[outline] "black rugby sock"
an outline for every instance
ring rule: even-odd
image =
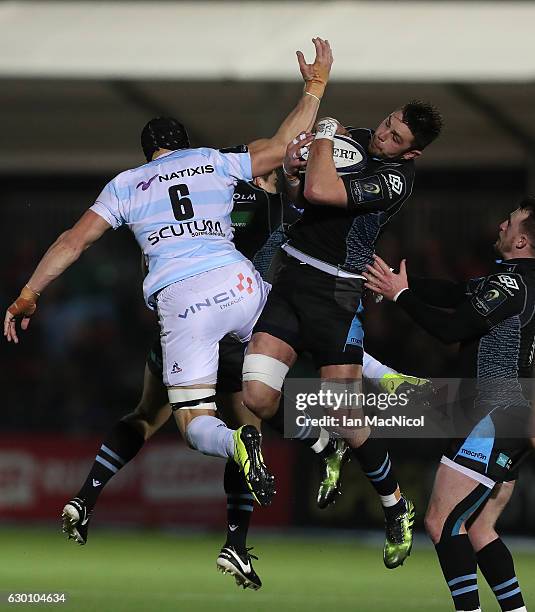
[[[227,496],[227,537],[225,546],[233,546],[236,551],[243,554],[246,550],[246,542],[250,520],[254,507],[253,497],[248,488],[243,475],[239,467],[233,460],[229,460],[226,464],[224,476],[224,489]]]
[[[308,422],[311,417],[306,411],[292,411],[292,416],[288,416],[285,424],[285,410],[292,410],[292,407],[286,404],[283,410],[283,401],[281,398],[281,402],[277,411],[270,419],[266,419],[265,422],[283,437],[294,439],[299,441],[322,457],[332,454],[335,450],[334,443],[329,437],[328,432],[323,428],[318,426],[308,425],[298,426],[295,418],[297,414],[310,418],[304,419]],[[289,400],[285,399],[286,403]]]
[[[467,535],[463,534],[444,538],[435,546],[443,574],[451,593],[456,610],[469,611],[480,610],[479,598],[477,582],[477,566],[476,557]]]
[[[476,554],[477,563],[481,571],[492,590],[503,612],[508,612],[520,609],[525,606],[519,584],[517,579],[512,556],[508,548],[499,537],[482,549]]]
[[[84,484],[76,496],[85,500],[90,512],[93,508],[99,495],[110,479],[139,452],[145,441],[143,435],[128,423],[119,421],[105,438]]]
[[[353,454],[359,462],[362,469],[365,475],[380,497],[383,508],[387,516],[396,516],[405,511],[405,502],[399,495],[398,488],[398,483],[390,458],[387,446],[385,441],[381,439],[369,437],[360,447],[351,449]]]

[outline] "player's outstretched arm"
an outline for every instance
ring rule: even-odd
[[[19,296],[9,307],[6,312],[4,322],[4,335],[8,341],[18,343],[18,338],[15,325],[16,319],[21,319],[21,329],[26,330],[36,309],[36,302],[42,291],[80,257],[81,253],[102,236],[105,231],[111,227],[102,217],[89,210],[78,221],[71,229],[61,234],[44,255],[28,282],[22,290]]]
[[[310,130],[314,124],[322,97],[328,81],[333,60],[332,52],[328,41],[320,38],[313,38],[316,52],[315,61],[311,64],[307,64],[302,52],[298,51],[297,56],[301,73],[305,82],[304,92],[298,103],[282,123],[273,138],[257,140],[248,145],[252,163],[252,172],[254,177],[269,173],[275,168],[281,166],[287,144],[301,132]]]
[[[512,295],[505,292],[492,274],[475,294],[476,299],[467,299],[451,313],[424,303],[410,289],[406,269],[405,259],[401,263],[399,273],[394,273],[380,257],[375,256],[373,266],[367,266],[367,271],[363,274],[366,279],[365,287],[389,300],[397,302],[411,318],[429,333],[445,344],[450,344],[482,336],[505,319],[518,314],[523,310],[525,298],[525,289],[521,283],[517,283],[518,290]]]

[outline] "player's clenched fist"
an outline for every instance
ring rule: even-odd
[[[37,300],[40,294],[26,285],[22,290],[19,296],[9,307],[6,312],[4,322],[4,335],[9,342],[13,341],[18,344],[18,339],[16,331],[16,319],[22,319],[21,326],[23,330],[27,329],[30,321],[30,317],[35,313]]]

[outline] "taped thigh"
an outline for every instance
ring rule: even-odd
[[[243,381],[259,381],[280,392],[289,368],[286,364],[272,357],[260,354],[247,354],[244,359],[243,366]]]

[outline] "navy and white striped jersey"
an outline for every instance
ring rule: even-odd
[[[153,307],[153,294],[174,282],[245,259],[232,242],[231,216],[234,190],[238,180],[252,180],[251,160],[246,146],[230,149],[216,150],[208,148],[186,149],[171,152],[139,167],[121,173],[106,185],[91,209],[102,217],[115,229],[126,224],[133,233],[145,256],[148,266],[148,273],[144,281],[144,296],[148,305]]]

